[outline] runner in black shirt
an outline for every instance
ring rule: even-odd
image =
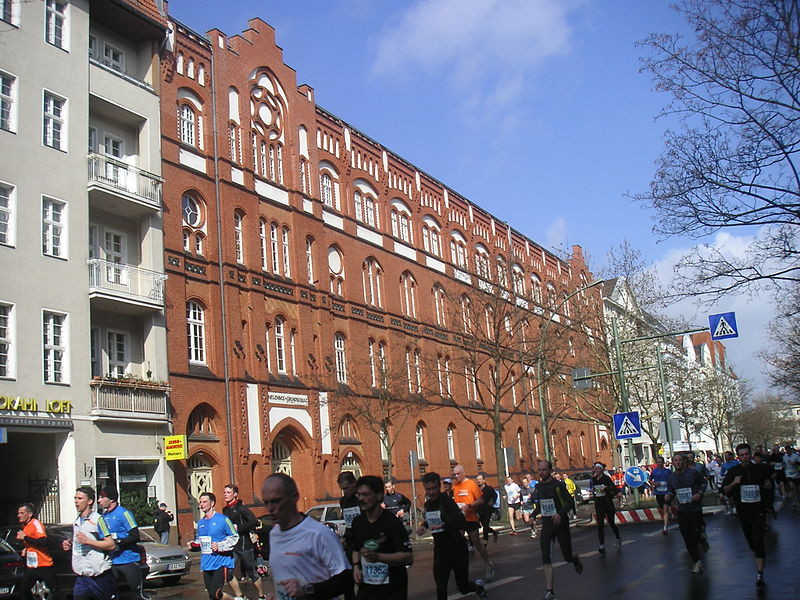
[[[411,502],[409,498],[396,491],[395,486],[395,481],[391,479],[385,482],[385,490],[383,502],[384,509],[396,517],[406,522],[408,521],[408,513],[411,507]]]
[[[356,479],[354,475],[351,471],[342,471],[336,479],[342,493],[339,503],[345,522],[345,531],[342,541],[348,562],[352,560],[352,546],[351,531],[352,522],[356,516],[360,515],[361,511],[358,500],[356,497]],[[350,589],[345,594],[345,600],[352,600],[356,597]]]
[[[462,531],[466,524],[465,516],[452,498],[441,491],[440,476],[434,472],[424,474],[422,479],[426,494],[426,500],[424,505],[425,521],[416,531],[421,536],[427,528],[432,533],[434,544],[434,556],[433,571],[436,588],[437,600],[447,600],[447,590],[450,572],[453,571],[457,587],[461,594],[476,593],[479,599],[488,600],[482,580],[468,581],[468,549]]]
[[[482,528],[482,532],[483,542],[487,544],[489,535],[493,534],[495,543],[497,542],[498,536],[498,532],[492,528],[490,524],[495,502],[497,498],[497,493],[495,489],[485,481],[485,474],[479,473],[476,477],[476,482],[481,490],[484,502],[478,510],[479,518]]]
[[[766,514],[769,508],[768,503],[769,493],[772,489],[772,470],[764,463],[757,464],[751,463],[750,446],[744,442],[735,448],[740,463],[727,471],[723,484],[724,493],[732,498],[735,504],[743,532],[751,549],[754,553],[757,572],[756,585],[760,588],[766,587],[763,576],[765,560],[764,535],[766,531]]]
[[[381,507],[384,493],[384,485],[382,480],[375,476],[362,476],[356,482],[356,493],[362,513],[352,521],[351,539],[353,550],[354,577],[358,587],[357,600],[407,600],[408,578],[406,566],[413,563],[412,549],[403,522]]]
[[[612,480],[605,472],[605,464],[597,462],[593,465],[592,476],[589,483],[589,487],[595,503],[595,513],[597,521],[599,544],[598,554],[605,554],[605,534],[604,529],[606,519],[616,538],[616,545],[617,549],[621,548],[621,543],[619,530],[615,523],[615,516],[616,508],[614,504],[614,497],[619,493]]]

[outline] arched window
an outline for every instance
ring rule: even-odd
[[[279,316],[275,320],[274,331],[275,343],[276,365],[278,373],[285,374],[286,372],[285,336],[285,320]]]
[[[194,59],[190,57],[188,60],[187,65],[187,77],[194,79],[195,75],[195,64]]]
[[[481,446],[480,433],[478,429],[476,428],[473,435],[475,456],[477,460],[482,460]]]
[[[200,203],[195,198],[188,194],[184,194],[182,198],[182,210],[183,222],[190,227],[195,228],[200,227],[203,220]]]
[[[368,342],[368,356],[369,360],[370,372],[371,387],[377,387],[377,373],[375,340],[369,337]]]
[[[333,188],[331,178],[329,174],[323,173],[320,177],[320,182],[321,200],[326,206],[333,207]]]
[[[402,308],[405,315],[411,318],[416,318],[416,282],[413,276],[408,272],[404,272],[400,278],[400,285]]]
[[[272,272],[277,275],[280,273],[279,268],[278,235],[278,226],[276,222],[272,222],[270,225],[270,248]]]
[[[290,231],[285,225],[282,229],[282,242],[283,276],[290,279],[291,277],[290,248]]]
[[[346,384],[347,382],[347,366],[346,353],[345,338],[342,333],[336,332],[334,340],[335,360],[336,378],[339,383]]]
[[[340,443],[350,443],[359,442],[359,438],[358,429],[354,419],[349,415],[345,415],[342,420],[339,430]]]
[[[424,216],[423,221],[422,230],[424,250],[438,257],[441,257],[441,241],[440,228],[437,222],[431,216]]]
[[[332,246],[328,250],[328,261],[330,280],[330,293],[339,296],[343,296],[344,268],[342,252],[336,247]]]
[[[243,229],[243,224],[244,214],[239,210],[234,210],[234,231],[235,253],[237,263],[244,264],[244,252]]]
[[[535,453],[537,457],[541,456],[539,446],[539,436],[540,434],[539,429],[535,429],[534,432],[534,443]]]
[[[408,392],[412,394],[413,388],[412,371],[411,350],[408,346],[405,349],[405,362],[406,366],[407,386]]]
[[[201,232],[197,232],[195,235],[195,254],[203,256],[203,250],[205,235]]]
[[[265,272],[268,268],[268,259],[267,236],[267,224],[265,219],[261,218],[259,221],[259,236],[261,256],[261,267]]]
[[[193,409],[189,417],[187,427],[187,432],[190,439],[217,439],[216,430],[214,422],[213,413],[209,406],[205,404],[200,404]]]
[[[461,310],[462,324],[464,333],[469,333],[471,329],[471,310],[470,301],[467,296],[461,296]]]
[[[386,427],[381,427],[379,432],[379,436],[381,456],[382,461],[386,462],[390,461],[389,435]]]
[[[445,390],[447,397],[452,398],[452,391],[450,373],[450,357],[447,355],[445,355],[443,364],[444,372],[443,370],[444,378]]]
[[[583,432],[582,431],[579,437],[580,451],[581,457],[585,459],[586,455],[585,444],[585,433]]]
[[[451,234],[450,246],[451,260],[454,265],[462,269],[466,269],[468,264],[467,261],[466,240],[462,234],[455,229]]]
[[[570,457],[572,456],[571,441],[572,434],[568,430],[565,437],[566,445],[567,456]]]
[[[320,198],[324,206],[328,207],[337,211],[341,211],[339,174],[334,164],[324,160],[319,163],[318,170],[319,168]]]
[[[515,264],[512,268],[512,282],[514,291],[518,296],[523,297],[525,296],[525,282],[524,273],[519,265]]]
[[[204,66],[201,62],[198,66],[197,73],[197,81],[199,85],[204,86],[205,86],[205,71]]]
[[[498,255],[497,260],[497,282],[501,287],[506,288],[508,287],[508,283],[507,270],[506,263],[504,257]]]
[[[378,342],[378,362],[379,372],[378,374],[380,386],[385,389],[388,385],[387,378],[386,348],[386,343],[383,341]]]
[[[455,439],[455,425],[451,424],[447,426],[446,436],[448,456],[451,461],[456,461],[456,454],[455,450],[456,446]]]
[[[290,335],[290,348],[291,370],[291,374],[296,375],[297,374],[296,351],[296,347],[297,329],[292,328]]]
[[[489,280],[491,277],[490,265],[488,252],[482,244],[477,244],[475,251],[475,255],[474,259],[475,263],[475,270],[478,276],[484,279]]]
[[[310,236],[306,236],[306,263],[308,284],[314,286],[315,286],[317,282],[314,277],[313,251],[314,247],[314,238]]]
[[[534,303],[541,305],[542,301],[542,291],[541,280],[538,275],[532,273],[531,278],[531,296]]]
[[[398,198],[391,200],[391,226],[393,235],[407,243],[413,243],[413,234],[411,224],[411,212],[407,204]]]
[[[432,294],[434,302],[436,324],[443,327],[446,326],[445,292],[443,288],[437,283],[432,289]]]
[[[418,458],[424,460],[425,458],[425,426],[423,422],[418,422],[415,432],[415,438],[417,454]]]
[[[181,103],[178,107],[179,131],[180,137],[180,141],[185,144],[192,146],[196,146],[196,115],[194,110],[188,103]]]
[[[206,364],[205,351],[205,338],[204,309],[198,302],[192,301],[187,302],[187,329],[188,355],[190,363],[199,364]]]
[[[179,74],[183,74],[184,72],[184,56],[180,51],[177,55],[176,60],[176,70]]]
[[[250,108],[251,136],[253,147],[254,171],[263,177],[279,184],[283,184],[283,165],[282,154],[285,141],[283,129],[287,103],[285,94],[279,80],[270,70],[261,68],[251,74],[249,102]]]
[[[356,220],[360,221],[375,228],[379,227],[379,221],[375,197],[357,190],[354,193],[354,211]]]
[[[266,367],[268,372],[272,372],[271,350],[271,342],[270,340],[272,327],[268,321],[265,328],[265,349]]]
[[[368,257],[362,265],[362,283],[365,303],[378,307],[382,307],[382,294],[381,290],[382,284],[382,270],[378,262],[373,257]]]
[[[554,285],[552,283],[548,282],[546,286],[547,294],[546,302],[549,309],[554,309],[558,301]]]
[[[415,393],[419,394],[422,392],[421,375],[420,353],[418,349],[415,349],[413,354],[414,362],[415,388]]]
[[[521,428],[517,430],[516,437],[516,441],[518,456],[520,458],[524,457],[523,446],[523,433]]]

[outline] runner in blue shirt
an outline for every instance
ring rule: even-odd
[[[671,470],[665,467],[665,462],[662,456],[656,459],[656,466],[652,471],[650,475],[650,483],[653,493],[656,498],[659,512],[663,520],[663,525],[662,536],[667,534],[670,519],[671,507],[671,502],[667,500],[668,488],[668,481]]]
[[[198,521],[197,530],[197,542],[200,547],[201,556],[200,567],[203,573],[203,580],[210,600],[232,600],[232,596],[222,591],[225,583],[231,581],[234,573],[234,557],[233,550],[240,537],[229,518],[215,511],[216,497],[212,492],[204,492],[199,496],[198,503],[204,516]]]
[[[730,451],[726,451],[724,454],[725,460],[720,469],[720,481],[724,480],[728,470],[734,466],[739,465],[739,461],[735,457],[734,453]],[[736,515],[736,510],[735,505],[729,497],[723,493],[725,492],[720,485],[719,492],[720,498],[726,506],[725,514],[732,515]]]
[[[140,563],[141,558],[137,546],[140,540],[140,536],[137,523],[133,515],[130,511],[119,505],[118,501],[119,497],[117,489],[113,487],[105,487],[98,493],[98,503],[103,511],[101,519],[103,524],[98,527],[103,532],[108,531],[108,535],[115,540],[115,548],[111,554],[112,570],[117,580],[121,578],[126,582],[131,594],[135,600],[149,600],[149,596],[145,595],[143,589],[143,581]]]

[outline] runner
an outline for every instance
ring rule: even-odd
[[[467,478],[463,465],[457,464],[453,469],[454,480],[453,485],[454,499],[465,515],[466,525],[465,529],[470,543],[481,555],[485,564],[485,579],[490,580],[494,575],[494,565],[489,559],[488,548],[480,542],[478,510],[483,503],[483,497],[480,489],[475,481]]]
[[[739,464],[732,451],[725,451],[724,454],[725,462],[721,465],[720,472],[720,476],[723,480],[726,475],[727,470]],[[725,506],[725,514],[731,516],[736,514],[735,506],[731,499],[726,495],[724,494],[721,485],[719,489],[721,499]]]
[[[480,600],[487,600],[488,596],[481,580],[468,581],[468,562],[469,556],[466,543],[461,532],[466,526],[465,517],[453,500],[441,491],[440,476],[434,472],[424,474],[422,480],[426,495],[426,500],[424,506],[425,520],[417,529],[418,536],[424,534],[426,529],[431,530],[434,546],[433,572],[436,588],[437,600],[444,600],[448,598],[447,590],[450,573],[452,570],[459,592],[463,595],[474,592]]]
[[[495,544],[498,539],[498,532],[492,528],[490,524],[494,505],[497,498],[497,493],[495,489],[486,482],[486,474],[480,473],[476,476],[476,481],[481,490],[483,498],[483,503],[478,512],[480,521],[482,528],[482,536],[485,545],[488,541],[488,537],[490,533],[494,536]]]
[[[18,507],[17,516],[22,529],[16,533],[16,539],[22,541],[24,547],[21,554],[26,563],[20,589],[24,600],[33,600],[32,590],[35,581],[40,580],[47,585],[54,597],[60,597],[53,565],[53,559],[48,549],[48,538],[45,528],[39,520],[34,517],[34,505],[30,503],[24,503]]]
[[[393,477],[385,482],[385,492],[383,496],[383,506],[389,513],[407,523],[409,519],[408,513],[411,507],[411,500],[404,495],[396,491],[395,485],[396,481]]]
[[[595,502],[595,515],[597,522],[599,545],[598,551],[601,555],[605,554],[605,534],[604,529],[606,519],[609,525],[616,538],[616,548],[621,549],[621,543],[619,530],[615,523],[616,508],[614,504],[614,499],[617,494],[617,489],[610,477],[605,474],[605,464],[598,462],[593,465],[592,476],[589,481],[589,488]]]
[[[610,477],[611,478],[618,491],[618,494],[620,498],[621,504],[624,504],[626,500],[626,486],[624,474],[624,471],[622,467],[617,467],[615,471],[612,469]]]
[[[548,461],[544,460],[539,462],[539,469],[540,479],[534,491],[535,508],[533,514],[534,519],[537,515],[542,515],[542,529],[540,537],[540,544],[546,588],[545,600],[557,600],[554,591],[554,574],[551,558],[551,551],[553,543],[557,538],[565,562],[572,562],[576,571],[580,575],[583,570],[583,565],[577,554],[573,554],[571,536],[569,525],[568,514],[574,505],[574,501],[567,491],[565,484],[552,477],[552,464]]]
[[[516,526],[516,519],[518,518],[521,505],[521,489],[511,476],[507,476],[504,486],[507,504],[508,517],[511,529],[511,535],[517,535]]]
[[[777,444],[774,444],[771,449],[771,453],[769,457],[769,462],[774,471],[773,480],[777,483],[775,487],[782,497],[786,497],[786,480],[783,462],[783,454]]]
[[[238,486],[234,484],[227,484],[223,490],[223,495],[225,502],[223,513],[234,525],[239,536],[239,540],[233,550],[235,562],[243,576],[249,578],[256,589],[259,599],[265,598],[260,575],[256,572],[256,560],[251,535],[260,524],[251,511],[243,504],[238,495]],[[236,600],[244,600],[239,580],[235,577],[231,580],[230,585],[235,595]]]
[[[74,502],[78,515],[73,524],[73,539],[63,541],[63,550],[72,552],[72,569],[76,576],[73,592],[73,600],[111,600],[117,597],[117,585],[111,569],[111,558],[109,552],[115,548],[115,541],[100,528],[102,518],[95,509],[95,490],[87,485],[77,488],[74,497]]]
[[[671,512],[671,503],[667,499],[669,477],[672,471],[665,467],[665,462],[662,456],[656,459],[656,466],[652,471],[650,477],[650,484],[657,502],[659,512],[662,516],[663,524],[662,535],[667,535]]]
[[[533,513],[533,504],[532,500],[533,488],[530,487],[530,479],[526,475],[522,480],[520,488],[520,510],[524,523],[530,527],[530,536],[532,539],[536,537],[536,532],[535,528],[536,520],[531,518],[531,514]]]
[[[215,511],[216,497],[212,492],[203,492],[198,499],[199,507],[203,516],[197,523],[197,543],[199,543],[201,555],[200,568],[203,573],[203,579],[209,600],[231,600],[232,596],[222,591],[225,583],[231,582],[233,578],[235,561],[233,551],[239,539],[239,535],[230,519]],[[192,548],[190,542],[187,547]]]
[[[339,503],[345,523],[345,531],[342,541],[347,561],[352,560],[352,541],[350,537],[352,522],[356,516],[360,515],[361,511],[356,494],[356,479],[354,475],[351,471],[341,471],[337,478],[337,483],[342,493]],[[351,587],[345,594],[345,600],[351,600],[355,598],[354,592]]]
[[[706,489],[707,483],[696,469],[688,467],[685,457],[677,452],[673,457],[672,463],[674,471],[669,475],[667,500],[671,501],[673,497],[677,499],[677,517],[679,528],[689,554],[693,562],[692,573],[701,573],[704,568],[700,553],[700,549],[702,542],[702,496]]]
[[[351,538],[353,546],[353,573],[355,582],[358,586],[357,600],[408,600],[408,576],[406,566],[412,565],[413,557],[410,542],[404,525],[394,514],[381,506],[385,489],[383,481],[378,476],[362,476],[357,480],[356,489],[362,513],[353,520]]]
[[[452,478],[448,477],[442,479],[443,489],[443,494],[447,495],[452,498],[454,494],[453,491]]]
[[[800,456],[794,448],[788,444],[784,447],[786,452],[783,458],[784,470],[787,483],[787,491],[792,503],[793,510],[798,510],[798,496],[800,493]]]
[[[295,481],[285,473],[274,473],[265,479],[261,492],[267,517],[275,523],[270,532],[270,564],[278,598],[284,600],[295,598],[307,598],[317,600],[330,600],[343,595],[352,595],[353,579],[352,571],[341,544],[335,533],[327,526],[305,515],[298,510],[299,493]]]
[[[579,492],[578,491],[577,486],[567,473],[563,472],[560,472],[560,478],[565,484],[567,488],[568,493],[572,496],[575,502],[575,509],[572,511],[571,516],[576,519],[577,515],[577,505],[578,499],[575,494]],[[536,482],[532,480],[531,483],[531,488],[535,487]]]
[[[112,570],[117,578],[121,578],[127,583],[130,593],[135,600],[149,600],[149,596],[144,593],[142,572],[140,566],[141,557],[138,545],[140,538],[138,526],[133,514],[118,503],[118,490],[114,487],[104,487],[99,493],[97,502],[103,510],[102,520],[108,527],[111,537],[115,540],[116,548],[112,553]]]

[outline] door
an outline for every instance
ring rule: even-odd
[[[104,231],[104,246],[105,260],[107,261],[106,270],[106,278],[107,282],[116,286],[128,287],[128,273],[125,267],[127,263],[127,258],[126,237],[123,233],[108,229]]]
[[[273,473],[283,473],[291,477],[292,475],[291,453],[287,445],[281,440],[279,439],[272,443],[272,459],[271,461]]]
[[[201,516],[198,504],[198,499],[201,493],[212,491],[213,486],[212,479],[212,470],[211,465],[207,462],[203,456],[197,455],[191,456],[188,463],[189,469],[189,503],[192,508],[194,516],[194,521],[198,520]]]

